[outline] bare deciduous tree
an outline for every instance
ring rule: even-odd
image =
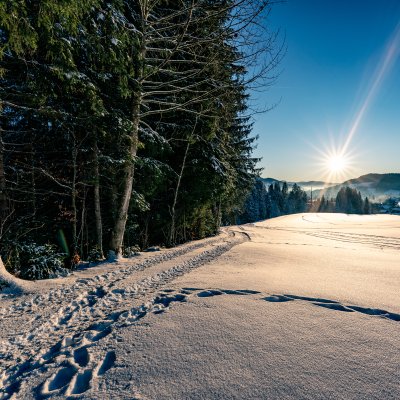
[[[219,106],[226,101],[237,86],[236,80],[219,80],[218,76],[227,61],[231,61],[235,68],[252,70],[245,79],[237,77],[242,85],[254,86],[264,79],[274,79],[271,75],[282,55],[282,47],[277,49],[275,45],[276,35],[270,34],[263,29],[261,19],[270,6],[270,1],[240,0],[222,1],[212,5],[202,0],[166,2],[150,0],[140,0],[136,3],[126,2],[125,17],[125,28],[138,38],[134,52],[134,74],[130,77],[131,87],[131,119],[132,125],[125,165],[122,172],[118,211],[111,238],[109,258],[118,258],[121,254],[124,235],[134,179],[134,162],[138,149],[140,129],[149,130],[155,133],[151,121],[169,113],[180,112],[211,117]],[[224,51],[234,40],[239,49],[234,60],[226,60],[225,56],[232,58],[232,52]],[[199,109],[198,105],[207,103],[208,107]],[[177,197],[179,188],[178,176],[178,189],[174,192]],[[170,239],[175,228],[172,225]]]

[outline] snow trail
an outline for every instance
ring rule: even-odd
[[[155,291],[177,278],[206,263],[213,260],[236,245],[248,239],[248,236],[228,230],[218,237],[192,243],[152,256],[141,262],[91,278],[79,279],[70,287],[53,288],[44,294],[25,295],[13,298],[11,306],[1,309],[0,314],[3,320],[12,323],[18,317],[33,316],[28,322],[20,326],[16,335],[13,331],[8,331],[8,338],[0,343],[0,399],[7,399],[18,394],[23,381],[32,373],[36,373],[54,363],[60,365],[60,369],[45,381],[37,389],[36,397],[48,397],[54,394],[77,395],[86,392],[91,386],[92,380],[105,374],[115,362],[116,354],[111,352],[100,356],[93,349],[99,341],[112,334],[115,326],[127,326],[137,321],[150,312],[159,314],[169,307],[170,303],[186,301],[186,294],[169,296],[165,293],[161,296],[152,297]]]

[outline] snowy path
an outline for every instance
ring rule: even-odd
[[[129,326],[150,312],[160,313],[174,301],[184,301],[185,296],[181,295],[168,296],[165,292],[161,297],[154,294],[156,290],[166,285],[174,279],[214,259],[248,237],[229,231],[218,237],[188,244],[169,251],[165,251],[123,268],[114,270],[91,278],[78,278],[71,286],[51,288],[51,281],[37,283],[45,293],[19,296],[11,300],[3,299],[3,303],[11,303],[6,307],[2,307],[0,311],[3,339],[0,345],[0,382],[1,398],[7,399],[13,395],[18,396],[22,384],[33,374],[41,375],[48,366],[54,363],[61,365],[60,369],[42,384],[35,392],[35,397],[46,397],[51,394],[63,393],[70,395],[83,393],[89,388],[92,378],[100,376],[114,363],[115,355],[109,352],[104,355],[89,355],[89,349],[102,339],[113,333],[114,326]]]
[[[347,216],[339,214],[305,214],[278,218],[260,223],[228,228],[219,236],[127,260],[118,264],[104,265],[77,272],[65,279],[32,283],[32,292],[17,296],[0,295],[0,399],[82,398],[87,399],[267,399],[400,399],[400,218],[392,216]]]

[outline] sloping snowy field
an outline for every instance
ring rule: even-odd
[[[64,279],[29,283],[14,281],[14,294],[0,294],[0,398],[31,399],[63,398],[104,399],[400,399],[400,216],[349,216],[341,214],[296,214],[254,224],[225,228],[220,236],[112,264],[106,264],[80,271]]]

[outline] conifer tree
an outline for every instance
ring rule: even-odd
[[[102,258],[103,248],[117,258],[125,246],[155,243],[172,244],[216,233],[221,223],[234,220],[257,176],[256,158],[251,155],[254,144],[248,107],[248,89],[259,82],[273,82],[272,71],[281,57],[281,47],[274,49],[276,36],[268,33],[256,34],[270,5],[269,1],[239,0],[152,1],[92,0],[83,3],[46,0],[42,2],[8,0],[0,5],[0,104],[2,128],[0,135],[0,199],[2,252],[9,255],[13,247],[3,244],[35,239],[39,242],[58,242],[65,253],[87,255],[95,245],[98,258]],[[266,215],[266,201],[257,217]],[[256,63],[262,67],[257,71],[253,68]]]
[[[366,214],[370,214],[371,212],[371,208],[370,203],[368,197],[365,197],[363,208],[363,213]]]

